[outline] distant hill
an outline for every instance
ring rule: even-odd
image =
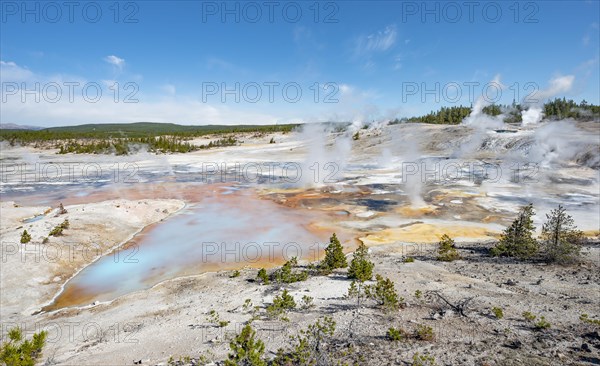
[[[169,123],[138,122],[132,123],[87,124],[74,126],[53,127],[35,130],[15,129],[0,129],[0,140],[24,143],[35,141],[43,141],[77,139],[136,139],[170,135],[180,138],[188,138],[211,134],[220,134],[250,132],[261,132],[265,133],[278,132],[288,132],[300,125],[296,124],[262,125],[208,125],[194,126]]]
[[[254,130],[269,126],[253,125],[181,125],[171,123],[140,122],[134,123],[123,123],[89,124],[70,126],[53,127],[44,129],[45,131],[56,132],[89,133],[115,133],[134,134],[138,133],[149,134],[161,134],[189,132],[205,132],[227,130],[235,131],[236,130]]]
[[[0,129],[13,130],[40,130],[44,128],[42,127],[36,126],[22,125],[11,123],[2,123],[4,124],[0,124]]]

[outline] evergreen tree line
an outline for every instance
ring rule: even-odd
[[[300,125],[296,124],[276,125],[205,126],[185,126],[169,124],[148,124],[148,128],[141,128],[147,125],[134,123],[121,125],[109,124],[104,129],[102,125],[84,125],[80,126],[52,128],[40,130],[22,130],[0,129],[0,141],[8,141],[11,145],[20,144],[25,145],[43,142],[47,142],[71,140],[104,140],[111,141],[115,139],[172,137],[182,141],[209,135],[221,135],[235,133],[244,133],[255,132],[259,133],[290,132]],[[90,126],[98,126],[93,128]]]
[[[104,140],[89,140],[68,141],[65,143],[55,145],[59,149],[58,154],[65,154],[69,153],[82,154],[104,154],[127,155],[135,151],[139,150],[139,145],[145,145],[148,151],[158,153],[184,153],[218,147],[231,146],[236,146],[239,142],[235,137],[230,136],[201,145],[195,145],[187,141],[188,137],[183,138],[176,136],[159,136],[157,137],[123,138]]]
[[[543,111],[546,119],[551,120],[559,120],[567,118],[571,118],[581,121],[588,121],[600,119],[600,106],[591,104],[584,100],[579,104],[572,100],[569,100],[557,98],[544,104]],[[423,116],[400,119],[396,119],[390,123],[395,124],[405,122],[425,123],[434,124],[460,124],[464,119],[470,115],[473,106],[467,107],[462,106],[442,107],[437,111],[433,111]],[[512,105],[498,105],[494,104],[484,107],[482,112],[490,116],[497,116],[501,114],[505,114],[504,123],[518,123],[522,122],[521,112],[527,108],[513,102]]]

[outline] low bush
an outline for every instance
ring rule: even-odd
[[[293,297],[288,292],[285,288],[282,293],[274,298],[272,304],[267,307],[267,314],[269,318],[282,318],[282,320],[286,320],[285,315],[288,311],[293,309],[296,307],[296,303]]]
[[[270,282],[269,277],[265,268],[261,268],[258,272],[257,276],[257,280],[258,280],[263,284],[268,285]]]
[[[20,239],[20,243],[25,244],[30,242],[31,240],[31,235],[26,231],[28,230],[24,230],[22,234]]]
[[[404,329],[400,328],[398,328],[390,327],[387,332],[386,334],[386,338],[391,341],[401,341],[406,339],[408,335]]]
[[[419,340],[426,341],[432,341],[435,339],[435,335],[432,327],[424,325],[419,324],[416,329],[415,332],[415,338]]]
[[[445,234],[441,238],[440,242],[438,244],[439,246],[437,259],[440,261],[453,261],[461,258],[455,246],[455,241]]]
[[[494,315],[497,319],[502,319],[504,317],[503,310],[502,308],[497,307],[493,307],[491,310]]]
[[[378,305],[382,307],[387,311],[392,311],[396,310],[402,306],[398,298],[398,295],[395,289],[394,283],[388,278],[384,279],[381,275],[377,274],[376,277],[376,284],[372,285],[365,286],[365,292],[366,296],[377,301]]]
[[[24,339],[22,331],[20,328],[16,327],[8,330],[8,340],[0,345],[0,364],[8,366],[34,366],[42,355],[42,351],[45,345],[47,336],[47,332],[43,331],[34,334],[31,340]]]

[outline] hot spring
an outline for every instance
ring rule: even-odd
[[[315,259],[330,234],[320,231],[309,221],[309,217],[302,211],[285,208],[270,201],[258,199],[247,191],[220,190],[197,202],[189,204],[178,213],[162,222],[149,226],[120,248],[87,266],[66,283],[63,290],[45,310],[52,310],[65,307],[88,304],[95,301],[108,301],[128,293],[149,288],[163,281],[183,276],[200,274],[204,272],[240,268],[244,266],[261,267],[273,266],[293,257]]]

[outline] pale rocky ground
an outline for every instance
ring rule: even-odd
[[[63,284],[85,266],[118,246],[149,224],[160,221],[183,207],[184,203],[176,200],[156,200],[148,199],[139,201],[117,200],[106,201],[98,203],[66,206],[67,214],[57,215],[59,209],[48,207],[21,207],[12,202],[2,202],[0,209],[1,218],[0,231],[2,237],[2,268],[0,272],[2,291],[1,305],[3,322],[18,322],[52,300]],[[52,229],[62,223],[65,219],[69,219],[69,227],[62,236],[51,236],[47,244],[41,244]],[[31,235],[31,243],[20,244],[21,233],[25,230]],[[22,223],[23,220],[45,213],[46,217],[30,223]]]
[[[328,212],[347,211],[334,224],[371,246],[376,272],[391,278],[409,306],[393,314],[386,314],[369,302],[361,310],[354,337],[349,338],[348,325],[357,312],[354,302],[344,298],[349,285],[343,271],[327,277],[320,276],[287,286],[299,304],[303,295],[313,296],[315,308],[289,313],[290,322],[260,320],[253,322],[271,357],[278,348],[289,346],[288,337],[324,315],[333,316],[337,323],[336,337],[330,344],[338,359],[357,360],[364,365],[408,365],[415,352],[434,354],[439,365],[589,365],[600,363],[600,330],[578,320],[581,312],[600,319],[600,249],[597,242],[586,245],[583,264],[569,267],[548,266],[537,262],[523,263],[486,257],[486,249],[508,223],[519,205],[531,198],[540,209],[535,219],[538,230],[546,212],[558,202],[566,204],[582,229],[591,235],[600,228],[598,207],[599,171],[592,163],[599,145],[589,144],[560,162],[561,169],[545,168],[539,181],[526,187],[506,179],[494,184],[476,184],[470,181],[438,182],[420,189],[429,206],[417,209],[411,208],[405,191],[394,191],[400,183],[398,162],[409,141],[420,135],[423,142],[417,155],[448,157],[469,142],[469,130],[463,126],[414,125],[390,126],[382,130],[361,130],[361,139],[353,142],[351,153],[345,157],[337,150],[315,158],[322,164],[332,160],[349,167],[340,183],[312,188],[269,186],[258,187],[261,195],[292,209],[298,207]],[[3,197],[0,208],[0,234],[2,238],[1,298],[2,333],[17,323],[30,333],[43,328],[50,332],[43,360],[48,364],[79,365],[128,365],[140,360],[146,365],[165,364],[169,358],[205,356],[212,361],[222,360],[228,352],[228,340],[251,316],[242,306],[246,298],[263,310],[280,291],[276,286],[263,286],[247,281],[256,277],[256,269],[243,269],[240,277],[230,278],[231,272],[210,273],[165,281],[148,290],[127,294],[111,302],[33,315],[56,295],[63,284],[84,266],[124,242],[149,225],[167,218],[185,206],[185,198],[167,190],[158,197],[149,196],[135,184],[125,184],[127,197],[112,199],[122,186],[100,192],[97,196],[69,196],[68,213],[54,218],[57,202],[38,204],[45,198],[34,183],[19,207]],[[122,158],[90,155],[54,155],[52,150],[17,147],[0,151],[1,161],[42,162],[93,162],[110,172],[111,165],[135,162],[142,172],[167,171],[162,180],[168,182],[179,165],[194,171],[207,162],[296,162],[309,166],[311,146],[294,134],[242,135],[242,146],[171,155],[139,154]],[[532,130],[524,129],[513,135],[490,135],[482,149],[474,149],[465,161],[495,160],[536,145]],[[416,301],[415,290],[438,290],[454,301],[475,295],[467,318],[446,311],[430,300]],[[433,342],[390,343],[384,336],[389,325],[413,330],[418,323],[433,326],[437,339]],[[462,260],[450,263],[435,262],[431,244],[444,231],[457,238]],[[546,318],[553,326],[547,331],[537,331],[520,316],[524,310]],[[580,134],[570,132],[572,141],[599,134],[598,123],[579,124]],[[50,245],[40,243],[49,231],[68,217],[70,224],[63,237],[50,237]],[[63,255],[60,260],[31,260],[57,245],[72,255]],[[224,328],[213,327],[205,318],[212,309],[231,324]],[[489,314],[492,306],[502,306],[506,317],[498,321]],[[32,244],[18,244],[23,229],[32,234]],[[19,177],[10,175],[3,187],[19,186]],[[46,212],[46,217],[27,224],[21,221]],[[414,263],[403,263],[402,259],[409,253],[417,259]],[[395,202],[390,209],[368,205]],[[214,137],[197,139],[194,143],[204,144]],[[356,240],[343,243],[350,251]],[[331,136],[323,140],[331,146],[335,142]],[[356,204],[364,199],[377,201]],[[278,143],[269,145],[272,136]]]
[[[331,347],[342,351],[352,344],[355,350],[346,360],[367,360],[358,363],[368,365],[407,365],[415,352],[430,353],[440,365],[594,365],[600,360],[600,340],[597,327],[586,325],[578,319],[583,312],[598,319],[600,282],[599,261],[600,248],[597,243],[586,248],[587,261],[579,266],[565,268],[533,263],[520,263],[509,260],[490,259],[479,251],[486,245],[465,243],[458,246],[465,259],[449,263],[440,263],[433,259],[433,247],[420,247],[415,263],[403,263],[402,249],[391,253],[381,247],[374,248],[375,272],[392,279],[400,295],[406,299],[408,307],[387,315],[371,301],[365,301],[354,329],[354,336],[349,338],[348,327],[356,312],[355,300],[344,299],[350,282],[340,270],[333,275],[312,277],[306,281],[286,286],[299,305],[304,294],[313,297],[314,308],[289,312],[290,321],[258,320],[252,324],[267,345],[267,354],[273,356],[277,348],[290,346],[288,337],[324,315],[332,316],[338,325]],[[263,310],[280,291],[277,285],[261,285],[246,281],[255,278],[256,270],[243,270],[240,277],[230,278],[231,272],[210,273],[205,275],[178,279],[162,283],[151,290],[126,295],[111,303],[80,310],[65,310],[52,315],[37,316],[28,320],[59,325],[58,341],[49,344],[45,354],[59,364],[80,365],[132,364],[140,359],[143,364],[164,364],[172,355],[175,360],[186,356],[197,357],[201,355],[212,361],[225,358],[229,350],[228,341],[252,315],[242,307],[246,298]],[[401,327],[408,331],[414,330],[417,324],[426,324],[434,329],[436,340],[432,342],[415,341],[393,343],[384,338],[389,326]],[[415,290],[438,290],[451,301],[475,296],[465,318],[450,311],[441,302],[428,299],[417,300],[414,296]],[[548,330],[538,331],[520,315],[525,311],[544,317],[553,325]],[[221,319],[232,322],[224,328],[215,327],[207,319],[209,310],[215,310]],[[490,312],[493,306],[504,308],[504,319],[494,319]],[[67,338],[67,320],[72,327],[73,340]]]

